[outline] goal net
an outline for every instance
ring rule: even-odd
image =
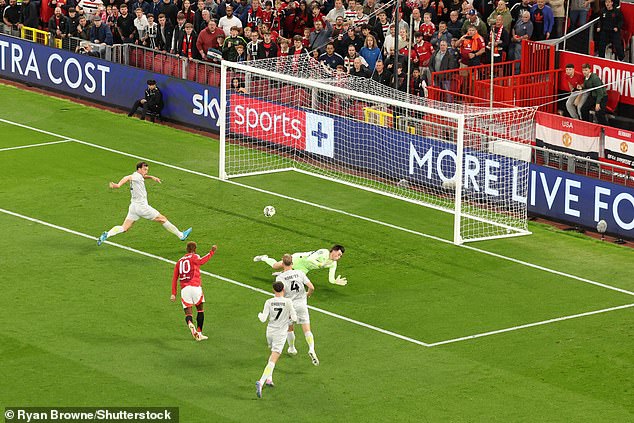
[[[268,59],[243,63],[222,62],[220,177],[224,179],[291,170],[308,174],[455,214],[453,237],[455,243],[528,234],[527,225],[527,193],[534,108],[491,109],[436,101],[408,95],[370,80],[330,71],[308,56]]]

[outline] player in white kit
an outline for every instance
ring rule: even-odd
[[[285,297],[291,299],[294,307],[297,313],[297,323],[301,325],[309,348],[308,354],[312,362],[315,366],[319,365],[319,361],[315,352],[314,339],[310,325],[310,321],[307,304],[307,298],[311,296],[314,291],[314,286],[303,271],[293,269],[293,257],[289,254],[285,254],[282,259],[283,267],[282,273],[276,277],[276,282],[282,282],[284,286]],[[287,340],[289,345],[288,353],[292,355],[298,354],[295,345],[295,336],[293,323],[288,326]],[[308,286],[308,291],[305,290]]]
[[[268,320],[266,335],[268,344],[271,350],[269,360],[260,379],[256,383],[256,395],[261,398],[262,396],[262,389],[265,383],[269,386],[273,386],[272,373],[283,349],[286,339],[286,335],[289,324],[297,320],[297,315],[291,300],[284,297],[284,284],[276,281],[273,285],[274,297],[267,300],[261,313],[258,313],[259,320],[264,323]]]
[[[123,177],[118,183],[110,182],[108,186],[112,189],[117,189],[130,181],[131,201],[127,216],[121,226],[115,226],[108,231],[103,232],[97,240],[97,246],[101,245],[105,240],[120,233],[128,231],[139,218],[143,218],[161,223],[166,230],[174,234],[182,241],[186,240],[193,228],[189,228],[182,232],[175,226],[164,216],[159,212],[148,204],[147,193],[144,180],[151,179],[157,183],[161,183],[160,179],[154,176],[148,174],[149,165],[145,162],[139,162],[136,166],[136,170],[133,174]]]

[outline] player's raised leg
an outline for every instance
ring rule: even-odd
[[[165,217],[161,214],[160,214],[152,220],[162,224],[162,225],[168,232],[172,233],[178,237],[182,241],[186,240],[192,231],[191,227],[186,230],[182,232]]]
[[[273,258],[271,258],[266,255],[258,255],[253,258],[254,263],[255,262],[260,262],[260,261],[264,262],[273,268],[277,270],[282,269],[283,267],[282,262],[277,260]]]
[[[135,221],[134,219],[126,218],[122,225],[113,227],[108,231],[104,231],[100,236],[97,242],[97,245],[100,246],[103,242],[109,238],[127,231],[131,228]]]

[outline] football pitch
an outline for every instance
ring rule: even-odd
[[[0,206],[2,290],[0,297],[0,406],[80,406],[179,407],[181,422],[309,421],[316,422],[634,422],[634,250],[531,223],[531,236],[452,246],[452,215],[294,172],[242,178],[227,182],[218,180],[218,140],[0,84]],[[282,355],[274,371],[275,388],[265,388],[262,400],[256,398],[254,382],[260,377],[268,356],[264,326],[257,319],[274,279],[268,266],[251,261],[259,253],[278,258],[285,253],[327,248],[336,243],[347,247],[337,271],[350,282],[344,287],[329,284],[326,270],[309,273],[317,291],[309,301],[319,367],[312,366],[301,331],[296,328],[298,356]],[[150,174],[162,178],[162,185],[147,181],[149,203],[182,230],[190,226],[201,254],[216,243],[219,251],[203,268],[207,341],[195,342],[186,328],[180,303],[169,302],[173,265],[184,253],[185,244],[153,222],[141,220],[130,231],[96,247],[96,236],[124,220],[130,199],[128,189],[110,190],[107,184],[133,172],[140,159],[150,163]],[[270,219],[261,213],[265,205],[274,205],[278,213]]]

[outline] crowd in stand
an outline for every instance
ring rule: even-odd
[[[397,12],[394,0],[383,3],[378,0],[348,0],[347,5],[341,0],[289,1],[249,0],[170,0],[52,0],[44,7],[34,0],[0,0],[0,10],[5,24],[17,28],[24,26],[47,29],[55,38],[76,37],[95,44],[132,43],[194,59],[239,61],[308,53],[314,56],[323,67],[334,74],[342,72],[371,79],[407,91],[406,81],[411,80],[410,91],[422,95],[432,72],[479,65],[485,63],[520,59],[522,39],[543,40],[563,36],[565,25],[565,0],[515,0],[508,4],[503,0],[404,0]],[[619,38],[624,19],[612,0],[606,0],[598,14],[601,18],[597,31],[599,53],[604,56],[607,44],[613,44],[617,58],[623,59],[623,47]],[[584,24],[595,0],[570,0],[570,28]]]

